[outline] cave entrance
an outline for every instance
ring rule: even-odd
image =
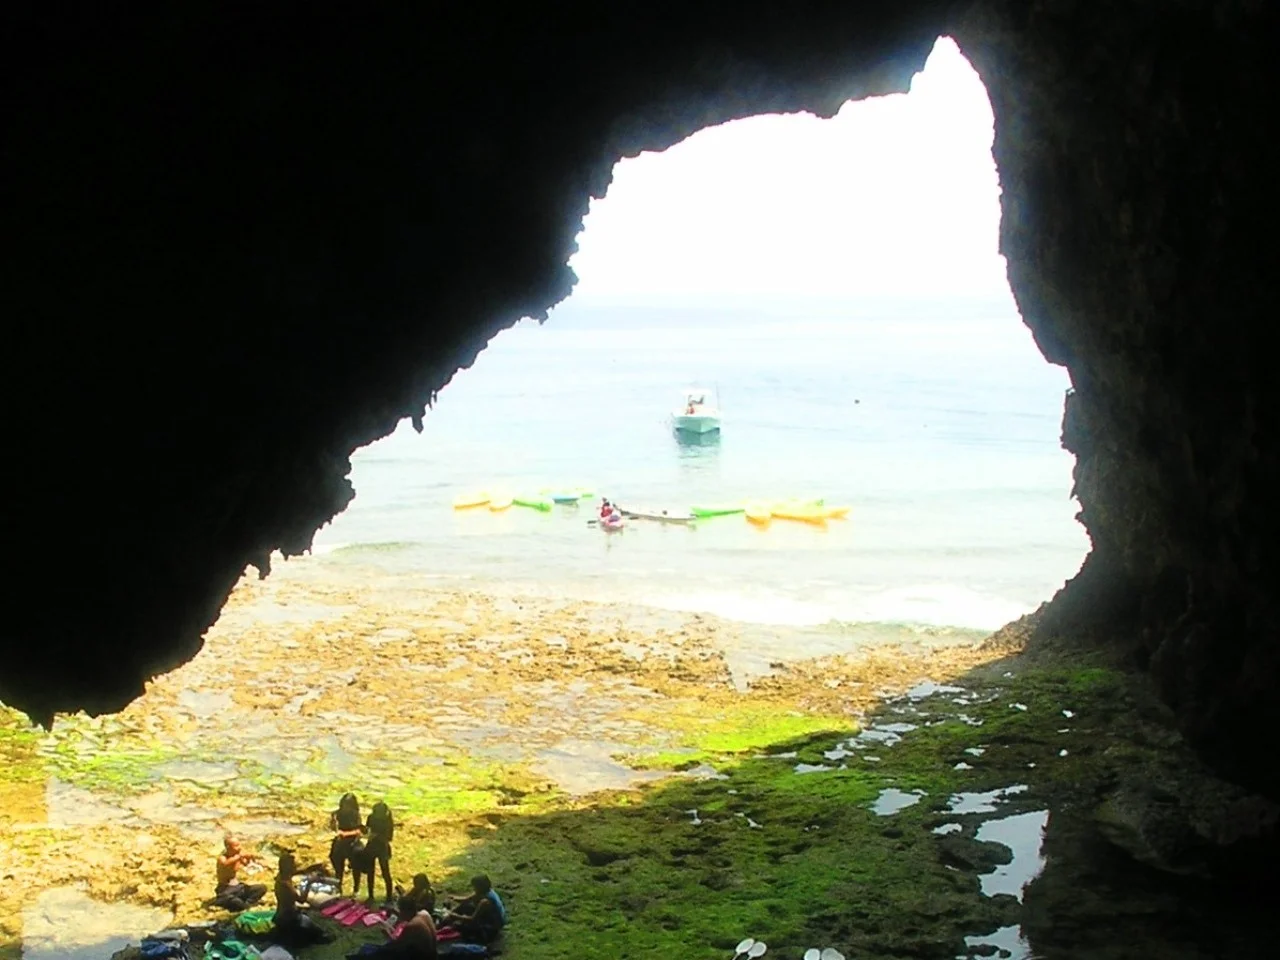
[[[910,95],[848,105],[835,120],[766,116],[704,131],[666,152],[620,163],[609,197],[592,209],[576,263],[583,284],[544,327],[525,323],[504,334],[443,392],[420,437],[407,426],[355,456],[353,506],[319,535],[313,556],[276,565],[270,580],[244,579],[199,655],[117,716],[62,718],[48,738],[7,724],[3,809],[20,811],[10,845],[21,881],[1,895],[3,937],[57,953],[103,899],[202,916],[222,830],[265,850],[296,849],[302,863],[325,859],[327,812],[346,789],[389,802],[400,820],[394,875],[491,873],[517,906],[513,958],[598,935],[597,947],[642,927],[660,956],[677,942],[718,951],[755,929],[725,929],[709,908],[745,925],[765,900],[780,929],[808,911],[809,874],[789,866],[842,811],[875,803],[868,817],[921,817],[920,797],[945,795],[941,751],[920,769],[880,756],[930,716],[922,701],[963,691],[918,682],[927,670],[956,674],[984,658],[969,643],[1036,606],[1076,570],[1087,546],[1069,498],[1071,462],[1057,442],[1065,373],[1044,363],[1019,320],[996,249],[999,208],[986,92],[952,43],[942,40]],[[893,892],[883,926],[894,929],[928,882],[947,887],[945,942],[989,924],[991,903],[949,884],[923,820],[898,871],[858,880]],[[601,494],[641,512],[765,504],[776,517],[752,524],[738,511],[688,524],[636,519],[608,536],[591,524]],[[721,402],[722,431],[702,443],[676,437],[668,418],[683,386],[708,385]],[[762,753],[817,787],[813,822],[783,822],[797,789],[741,759]],[[872,818],[827,848],[865,864],[898,840]],[[873,707],[885,688],[901,692],[900,712],[856,735],[852,716]],[[935,714],[965,736],[978,702],[961,697]],[[166,919],[129,913],[86,951]],[[668,901],[644,886],[640,861],[679,879]],[[645,801],[587,799],[652,781],[666,781]],[[846,519],[788,519],[815,503],[852,508]],[[733,829],[767,845],[707,855]],[[512,818],[530,826],[486,845],[487,830]],[[856,778],[821,780],[853,759],[864,765]]]
[[[619,162],[607,197],[593,205],[573,261],[580,287],[541,326],[529,320],[502,334],[442,392],[420,438],[409,426],[356,454],[354,504],[317,537],[317,546],[394,570],[424,570],[453,585],[486,582],[501,590],[717,614],[744,623],[814,627],[835,622],[882,639],[922,627],[986,632],[1034,609],[1077,571],[1088,545],[1070,496],[1072,459],[1058,443],[1067,372],[1044,361],[1018,314],[998,251],[999,185],[991,155],[992,113],[981,81],[952,41],[943,39],[908,94],[847,104],[837,117],[763,116],[706,129],[668,150]],[[751,505],[793,498],[852,506],[849,520],[817,527],[781,520],[754,526],[738,516],[708,520],[687,531],[637,523],[627,536],[603,538],[585,525],[603,495],[640,510]],[[669,419],[688,384],[718,392],[724,419],[720,432],[680,439]],[[450,511],[450,500],[542,496],[585,488],[594,496],[553,510]]]

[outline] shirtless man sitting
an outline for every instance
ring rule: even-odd
[[[239,912],[258,902],[265,896],[267,889],[265,885],[247,884],[238,881],[237,872],[239,868],[253,862],[257,859],[255,855],[243,851],[238,841],[229,835],[224,838],[224,851],[217,859],[215,896],[212,902],[233,912]]]

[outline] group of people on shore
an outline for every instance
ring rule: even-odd
[[[394,905],[394,914],[382,923],[389,941],[363,947],[360,956],[431,960],[437,956],[439,941],[487,945],[496,939],[506,922],[505,906],[486,875],[472,878],[470,895],[452,899],[449,908],[437,908],[435,892],[425,872],[416,874],[408,894],[397,888],[395,898],[390,866],[395,825],[390,809],[382,801],[374,805],[367,820],[362,820],[357,797],[347,792],[329,818],[333,832],[329,860],[339,898],[348,872],[353,876],[352,894],[358,897],[362,879],[367,879],[368,901],[374,900],[375,874],[380,874],[385,886],[387,905]],[[274,887],[276,906],[269,940],[294,949],[329,941],[332,937],[309,916],[311,880],[331,876],[323,863],[300,868],[292,851],[279,854]],[[266,896],[267,886],[240,882],[237,870],[259,858],[245,851],[235,837],[228,836],[217,860],[215,897],[209,903],[238,913],[254,906]],[[298,877],[306,877],[300,890],[295,882]]]

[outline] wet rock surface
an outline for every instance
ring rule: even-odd
[[[493,877],[513,913],[505,950],[515,960],[563,960],[612,955],[721,957],[747,934],[766,939],[774,956],[798,957],[815,942],[866,958],[989,956],[1072,958],[1262,956],[1271,942],[1267,834],[1251,834],[1246,858],[1229,833],[1199,832],[1224,842],[1192,872],[1123,841],[1099,809],[1121,807],[1136,837],[1164,837],[1144,806],[1125,800],[1126,784],[1179,782],[1183,822],[1229,795],[1236,810],[1266,811],[1266,802],[1225,786],[1199,764],[1145,685],[1096,653],[1010,653],[1036,624],[1026,620],[991,644],[924,651],[878,649],[785,664],[741,690],[729,675],[732,626],[703,617],[676,624],[624,618],[627,668],[614,661],[618,617],[604,634],[591,607],[530,602],[526,610],[484,595],[406,593],[404,609],[387,603],[368,621],[310,619],[297,626],[319,650],[330,637],[339,655],[270,672],[271,697],[288,702],[296,689],[320,688],[319,697],[267,717],[252,681],[280,651],[255,638],[253,622],[214,635],[200,657],[115,718],[73,720],[48,736],[5,720],[0,788],[0,956],[41,940],[34,913],[44,892],[74,889],[80,905],[108,902],[201,921],[221,829],[234,829],[265,852],[288,846],[309,863],[327,852],[326,812],[345,788],[388,799],[397,815],[396,878],[424,869],[450,889],[481,869]],[[574,667],[553,686],[526,673],[502,683],[494,663],[520,663],[528,643],[545,632],[561,639]],[[278,592],[316,604],[333,597],[302,568],[285,568],[279,580],[246,584],[246,606]],[[242,763],[234,737],[221,755],[209,748],[251,720],[261,763],[272,752],[289,775],[242,765],[236,780],[223,780],[224,763]],[[618,780],[582,781],[576,767],[561,781],[544,765],[548,751],[620,772]],[[303,953],[304,960],[330,960],[354,951],[365,932],[347,930],[337,944]],[[414,680],[418,706],[393,696],[383,656]],[[229,690],[217,715],[193,718],[205,706],[183,690]],[[448,633],[488,683],[479,688],[434,629]],[[310,730],[311,752],[286,766],[301,741],[293,725]],[[675,658],[681,681],[664,680],[663,658]],[[539,719],[538,709],[554,710],[559,727]],[[177,813],[216,810],[213,822]],[[585,731],[608,732],[609,740],[583,741]],[[311,669],[335,679],[318,686]]]

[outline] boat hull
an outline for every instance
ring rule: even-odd
[[[623,516],[628,519],[639,520],[646,520],[664,523],[679,524],[690,524],[697,518],[692,514],[675,514],[658,510],[633,510],[621,509]]]
[[[675,414],[672,418],[672,426],[675,432],[684,434],[701,435],[720,432],[721,422],[719,416],[701,415]]]

